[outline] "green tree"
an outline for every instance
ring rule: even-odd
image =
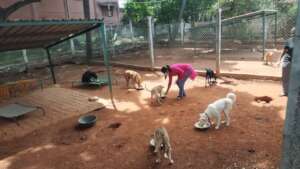
[[[147,23],[147,16],[154,16],[154,7],[150,0],[146,0],[142,2],[142,3],[137,0],[132,0],[125,4],[124,15],[122,21],[124,23],[128,23],[130,18],[132,20],[133,24],[144,25]],[[147,3],[148,2],[150,3]]]

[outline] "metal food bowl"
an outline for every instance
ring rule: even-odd
[[[194,125],[195,128],[201,131],[205,131],[209,129],[211,127],[210,124],[201,125],[200,122],[196,122]]]
[[[94,126],[95,122],[96,124],[97,117],[94,115],[84,115],[86,116],[81,116],[78,120],[79,127],[86,128]]]

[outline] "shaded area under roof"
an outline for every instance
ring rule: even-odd
[[[18,21],[9,21],[0,23],[0,52],[4,51],[25,49],[36,48],[44,48],[51,47],[63,41],[79,35],[101,26],[103,24],[103,20],[22,20]]]

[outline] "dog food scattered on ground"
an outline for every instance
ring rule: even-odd
[[[247,152],[251,153],[255,153],[256,152],[255,149],[251,148],[247,150],[249,151]]]
[[[261,102],[270,103],[273,99],[271,97],[267,96],[261,96],[259,97],[255,97],[254,100],[259,103]]]
[[[232,81],[227,80],[225,81],[219,83],[221,84],[232,85],[236,84]]]

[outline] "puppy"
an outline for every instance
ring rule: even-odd
[[[157,158],[156,163],[160,163],[161,159],[161,153],[163,153],[165,158],[169,159],[170,164],[173,164],[174,162],[174,161],[171,156],[171,148],[169,136],[166,129],[163,127],[159,127],[161,128],[157,128],[154,133],[154,138],[155,146],[154,153],[157,153],[158,159]]]
[[[216,125],[215,129],[219,129],[221,122],[221,113],[224,112],[226,120],[226,125],[229,126],[230,124],[230,112],[234,103],[235,103],[236,99],[236,95],[233,93],[228,93],[225,98],[220,99],[208,105],[208,106],[204,112],[200,114],[200,119],[198,120],[204,124],[205,124],[209,123],[211,126],[211,119],[214,118],[216,119]]]
[[[134,88],[136,88],[136,84],[140,90],[142,87],[141,82],[142,84],[142,79],[140,74],[138,72],[131,70],[126,70],[124,73],[124,77],[126,81],[126,87],[129,88],[129,84],[131,80],[134,85]]]
[[[206,74],[205,79],[206,77],[205,82],[205,87],[206,87],[208,83],[208,86],[212,86],[214,84],[218,82],[216,81],[217,79],[216,75],[213,70],[209,68],[205,68],[206,72]]]
[[[266,52],[265,56],[264,54],[264,59],[265,65],[268,65],[269,62],[272,66],[273,64],[273,57],[274,53],[272,52]]]
[[[146,86],[145,84],[145,89],[151,93],[151,103],[154,103],[154,99],[156,103],[160,105],[162,104],[162,94],[164,86],[162,85],[160,85],[153,87],[150,91]]]

